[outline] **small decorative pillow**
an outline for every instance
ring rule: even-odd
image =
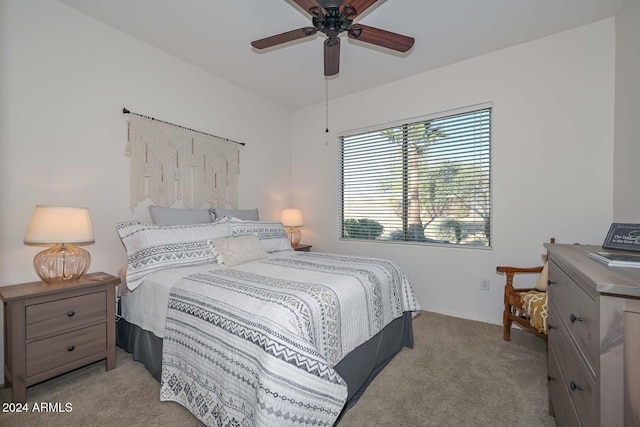
[[[162,269],[198,265],[208,263],[215,263],[217,254],[212,244],[213,239],[232,236],[228,218],[211,224],[181,225],[164,226],[138,222],[125,222],[117,224],[117,231],[127,252],[128,262],[126,277],[127,289],[134,290],[149,275]]]
[[[541,272],[535,287],[536,290],[542,292],[546,292],[548,288],[548,262],[545,262],[545,264],[542,271]]]
[[[522,295],[523,308],[529,317],[531,326],[537,331],[546,335],[548,334],[548,315],[547,292],[530,291]]]
[[[255,234],[267,253],[272,253],[293,250],[282,223],[277,221],[273,222],[261,221],[245,221],[234,218],[231,218],[230,223],[231,230],[234,237],[250,234]]]
[[[241,264],[247,262],[266,258],[267,254],[264,249],[257,236],[253,234],[240,236],[220,239],[214,239],[213,244],[218,254],[218,263],[230,266]]]
[[[242,210],[234,209],[216,208],[211,210],[215,215],[216,218],[220,218],[226,216],[243,220],[247,220],[258,221],[259,217],[258,209]]]
[[[209,209],[191,209],[173,208],[154,206],[149,206],[149,211],[153,224],[160,225],[184,225],[208,223],[213,223],[213,216]]]

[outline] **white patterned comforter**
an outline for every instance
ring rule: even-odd
[[[419,310],[411,286],[401,269],[391,261],[370,258],[314,253],[291,252],[283,256],[189,276],[177,282],[170,292],[163,348],[161,399],[179,402],[207,425],[234,426],[333,425],[344,406],[347,394],[347,385],[333,368],[349,352],[372,337],[404,312]]]

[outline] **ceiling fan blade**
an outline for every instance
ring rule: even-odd
[[[306,27],[286,32],[251,42],[252,46],[257,49],[263,49],[296,40],[316,34],[317,29],[313,27]]]
[[[349,38],[373,44],[401,52],[406,52],[414,45],[415,39],[413,38],[374,27],[358,24],[352,26],[348,33]]]
[[[327,38],[324,43],[324,60],[325,76],[331,76],[335,75],[339,73],[340,53],[340,40],[339,36],[334,38]]]
[[[340,10],[342,13],[347,5],[351,6],[355,10],[355,14],[350,18],[352,19],[361,14],[372,5],[379,0],[347,0],[342,6]]]
[[[320,4],[315,0],[291,0],[295,3],[300,7],[307,12],[311,14],[309,10],[315,7],[320,7]]]

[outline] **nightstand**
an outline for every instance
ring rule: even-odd
[[[312,245],[309,245],[300,244],[292,246],[295,251],[310,252],[310,250],[312,247]]]
[[[0,299],[4,301],[5,385],[11,384],[14,402],[26,402],[26,388],[35,384],[99,360],[106,359],[106,371],[116,367],[115,328],[115,287],[120,281],[117,277],[100,272],[83,275],[78,281],[48,284],[41,281],[0,287]]]

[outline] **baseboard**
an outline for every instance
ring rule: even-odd
[[[502,326],[502,322],[491,321],[489,320],[477,318],[469,316],[460,315],[459,313],[450,312],[445,310],[429,309],[427,310],[420,310],[422,311],[440,314],[452,317],[460,318],[494,325]]]

